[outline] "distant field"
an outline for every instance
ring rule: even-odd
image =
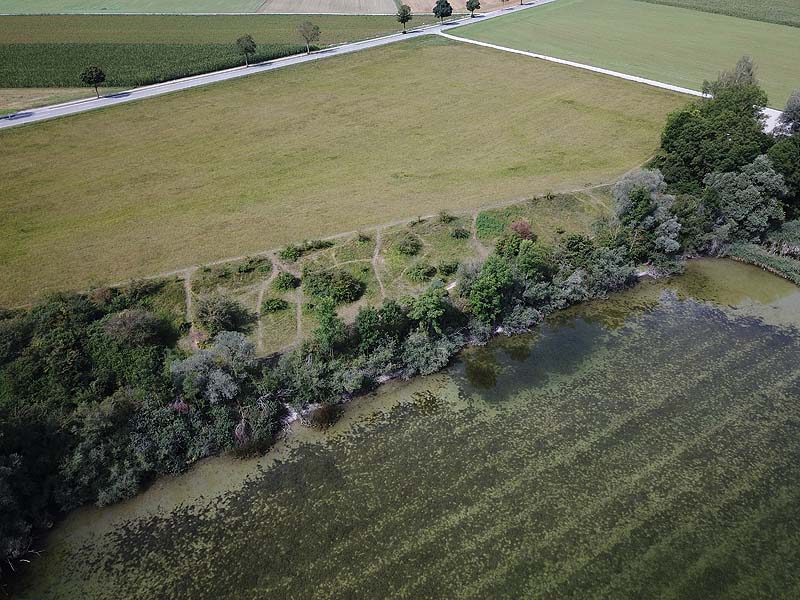
[[[800,27],[800,2],[796,0],[639,0],[645,2],[682,7],[708,12],[756,20]]]
[[[81,13],[256,13],[329,13],[358,14],[392,14],[397,10],[393,0],[0,0],[0,13],[9,14],[58,14]]]
[[[448,209],[465,209],[495,201],[607,182],[652,156],[667,112],[687,102],[683,96],[577,70],[435,38],[426,38],[44,123],[0,132],[0,305],[22,303],[51,290],[85,287],[281,246],[288,243]]]
[[[701,89],[703,79],[713,79],[720,70],[731,68],[743,54],[752,55],[757,65],[759,78],[770,99],[770,106],[782,109],[792,90],[800,86],[800,33],[796,28],[630,0],[559,0],[552,4],[456,29],[450,33],[464,37],[590,64],[697,90]]]
[[[200,12],[217,13],[255,12],[264,0],[0,0],[0,13],[15,14],[78,13],[100,12],[117,13],[131,12],[136,13],[187,13]]]
[[[21,109],[30,108],[47,105],[94,97],[94,90],[90,88],[82,88],[74,87],[72,88],[0,88],[0,115],[17,111]],[[104,88],[105,93],[121,91],[117,88]]]
[[[321,46],[359,40],[399,31],[401,27],[392,16],[292,15],[153,16],[141,15],[50,15],[46,16],[12,16],[0,17],[0,44],[35,43],[204,43],[233,44],[236,38],[245,33],[251,34],[257,43],[272,44],[296,44],[302,41],[297,31],[298,24],[309,19],[321,28]],[[414,17],[409,26],[429,25],[435,21],[432,15]]]

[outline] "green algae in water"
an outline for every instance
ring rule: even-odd
[[[799,291],[764,279],[777,289],[766,294],[759,273],[748,291],[749,267],[696,263],[685,278],[649,283],[600,303],[580,307],[545,324],[535,335],[498,339],[485,348],[469,350],[447,373],[395,386],[357,402],[327,432],[307,432],[261,461],[239,463],[215,458],[174,483],[227,468],[233,472],[227,492],[220,481],[209,494],[148,493],[118,508],[82,510],[55,531],[46,556],[35,563],[17,593],[20,598],[725,598],[800,598],[800,335],[791,322],[768,323],[754,315],[796,302]],[[111,510],[119,516],[93,523]]]

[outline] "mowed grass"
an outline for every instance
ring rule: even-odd
[[[0,0],[0,13],[15,14],[78,13],[100,12],[119,13],[192,13],[197,12],[222,13],[255,12],[264,0]]]
[[[700,91],[704,79],[714,79],[719,71],[731,68],[742,55],[751,55],[757,64],[759,80],[769,96],[771,106],[782,109],[792,90],[800,87],[800,33],[797,28],[630,0],[559,0],[555,3],[451,31],[455,35],[598,66]]]
[[[639,0],[645,2],[668,5],[756,20],[800,27],[800,3],[796,0]]]
[[[51,291],[87,287],[283,246],[290,242],[363,228],[410,216],[477,207],[495,201],[609,182],[653,155],[666,114],[687,101],[684,96],[566,67],[431,37],[67,118],[0,132],[0,282],[0,305],[24,303]]]
[[[297,44],[303,41],[297,31],[298,24],[308,19],[321,28],[320,46],[349,42],[395,32],[402,28],[393,16],[291,15],[221,15],[217,16],[133,15],[45,15],[41,16],[0,16],[0,44],[66,43],[193,44],[198,43],[233,44],[238,37],[245,33],[250,33],[258,44]],[[436,21],[432,15],[415,15],[408,27],[430,24]]]

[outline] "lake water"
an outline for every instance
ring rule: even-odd
[[[533,335],[497,339],[487,347],[467,350],[447,372],[391,386],[348,404],[340,421],[325,433],[298,427],[266,457],[245,462],[226,457],[207,460],[182,477],[162,479],[134,500],[105,509],[87,508],[74,512],[50,534],[44,553],[17,583],[18,598],[215,598],[631,598],[800,598],[800,299],[798,287],[752,267],[725,261],[691,261],[686,275],[667,281],[645,282],[633,290],[561,313]]]

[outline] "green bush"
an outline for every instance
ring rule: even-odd
[[[302,256],[302,252],[300,248],[295,245],[291,244],[280,251],[278,255],[280,259],[291,262],[295,262]]]
[[[451,237],[455,239],[467,239],[471,236],[470,231],[462,227],[457,227],[452,229],[450,233]]]
[[[446,224],[450,223],[455,220],[456,217],[451,214],[445,210],[441,210],[438,216],[438,221],[441,223]]]
[[[420,262],[411,267],[406,274],[411,281],[418,282],[423,282],[429,280],[436,274],[437,270],[434,266],[424,262]]]
[[[279,298],[268,298],[263,301],[261,306],[261,310],[262,314],[268,314],[278,312],[289,308],[289,304],[286,300]]]
[[[239,331],[244,329],[253,322],[253,316],[238,301],[216,294],[202,297],[196,302],[195,314],[200,324],[212,335],[222,331]]]
[[[505,225],[495,217],[487,213],[483,212],[477,216],[476,223],[476,232],[478,237],[485,238],[491,238],[501,235],[505,230]]]
[[[293,274],[284,271],[278,274],[273,282],[273,286],[276,290],[284,292],[294,289],[298,286],[300,282]]]
[[[448,276],[454,274],[458,269],[459,265],[459,261],[441,261],[436,268],[439,273],[443,276]]]
[[[302,282],[304,290],[313,298],[320,300],[326,298],[332,298],[337,304],[354,302],[363,295],[365,288],[364,284],[353,276],[350,272],[341,269],[315,270],[306,269],[303,274]]]
[[[400,253],[407,256],[413,256],[418,254],[422,248],[422,242],[418,237],[410,233],[408,233],[398,241],[395,246],[396,250]]]

